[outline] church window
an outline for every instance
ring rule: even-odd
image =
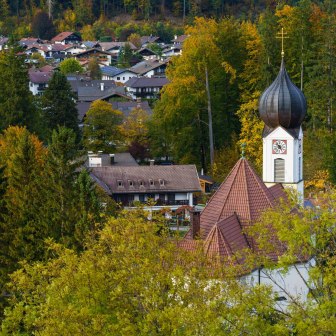
[[[277,182],[285,182],[285,160],[279,158],[274,160],[274,181]]]

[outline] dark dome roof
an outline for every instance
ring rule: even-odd
[[[285,128],[295,128],[300,126],[305,116],[307,107],[305,96],[300,89],[293,84],[285,68],[284,61],[282,58],[280,70],[275,80],[262,94],[259,101],[259,110],[260,116],[267,126],[274,128],[281,126]]]

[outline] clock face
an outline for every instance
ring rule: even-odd
[[[272,147],[272,153],[275,154],[287,154],[287,140],[273,140]]]

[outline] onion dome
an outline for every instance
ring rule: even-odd
[[[267,126],[274,128],[281,126],[287,129],[296,128],[300,126],[306,114],[307,106],[305,96],[299,88],[293,84],[285,68],[284,60],[283,57],[279,73],[274,81],[263,93],[259,101],[259,112],[261,118]]]

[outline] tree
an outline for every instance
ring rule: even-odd
[[[141,48],[141,37],[140,35],[136,33],[132,33],[127,39],[127,41],[131,42],[132,44],[138,48]]]
[[[75,59],[73,58],[69,58],[67,59],[66,59],[62,62],[61,63],[59,67],[60,67],[60,70],[64,75],[78,73],[82,73],[83,71],[83,69],[79,62]]]
[[[102,74],[97,58],[93,57],[91,57],[88,64],[88,68],[90,75],[91,79],[101,79],[102,75]]]
[[[119,51],[117,63],[119,67],[125,68],[130,67],[131,57],[132,59],[133,54],[132,50],[129,44],[130,43],[125,43],[124,47]]]
[[[233,20],[224,20],[220,23],[210,19],[198,18],[193,26],[188,28],[186,33],[190,35],[184,43],[183,52],[181,56],[173,59],[169,65],[166,73],[171,82],[163,88],[161,98],[155,106],[153,118],[159,124],[159,128],[167,130],[168,136],[166,142],[170,142],[171,152],[176,161],[182,163],[196,163],[206,170],[208,164],[213,164],[214,150],[230,142],[232,132],[237,128],[234,113],[239,91],[234,82],[236,77],[236,69],[239,69],[242,56],[236,54],[242,54],[239,27]]]
[[[60,72],[54,72],[48,87],[45,91],[42,100],[43,117],[50,134],[55,129],[59,126],[64,126],[73,130],[79,138],[78,117],[78,112],[75,103],[75,97],[67,80],[64,74]]]
[[[0,130],[3,130],[10,125],[25,125],[30,130],[37,131],[36,126],[38,123],[36,110],[33,104],[33,97],[29,89],[29,85],[28,70],[24,63],[24,58],[18,54],[18,49],[15,47],[10,47],[9,50],[0,52],[0,84],[1,88],[0,93]]]
[[[38,263],[34,265],[24,264],[23,269],[12,275],[9,289],[11,293],[10,306],[6,311],[6,317],[2,324],[3,335],[25,333],[30,334],[38,330],[40,335],[71,334],[98,335],[210,335],[273,334],[278,330],[275,324],[276,315],[272,309],[273,299],[268,289],[262,287],[255,290],[248,288],[229,277],[224,282],[213,279],[223,279],[223,273],[218,263],[209,263],[199,249],[192,254],[178,248],[176,241],[169,238],[163,233],[158,235],[157,221],[148,221],[147,214],[139,210],[124,212],[117,218],[111,218],[105,227],[100,233],[97,241],[92,241],[81,255],[57,245],[50,243],[49,249],[56,257],[44,263]]]
[[[32,22],[32,26],[31,28],[33,36],[43,39],[49,40],[56,35],[56,32],[55,27],[51,19],[46,12],[40,11],[38,11],[34,16]]]
[[[128,150],[134,158],[142,160],[149,156],[149,145],[148,141],[149,135],[149,131],[148,127],[149,117],[147,112],[139,108],[136,108],[131,112],[129,116],[125,118],[119,129],[126,145],[128,146]]]
[[[122,112],[115,110],[113,110],[112,105],[104,101],[97,100],[92,103],[84,121],[83,140],[84,147],[88,150],[96,152],[99,151],[103,151],[107,153],[110,153],[116,150],[117,144],[121,138],[120,132],[118,126],[120,125],[122,118]]]
[[[0,205],[1,210],[0,223],[0,239],[1,243],[0,262],[0,289],[3,294],[4,286],[8,279],[8,274],[19,267],[19,262],[25,259],[29,261],[39,259],[43,257],[43,242],[45,237],[48,236],[49,228],[46,221],[43,220],[44,216],[43,206],[45,201],[45,195],[43,191],[43,184],[47,177],[45,166],[46,154],[46,150],[36,136],[30,134],[26,128],[16,126],[7,128],[0,137],[0,157],[1,177],[2,183]],[[1,305],[3,300],[1,296]]]

